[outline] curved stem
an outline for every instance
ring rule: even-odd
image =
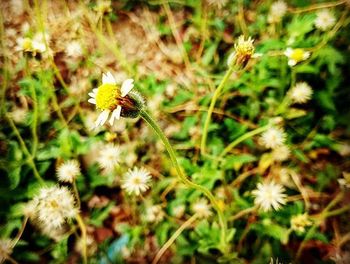
[[[82,247],[82,251],[83,263],[86,264],[87,264],[87,243],[86,245],[87,237],[87,232],[86,227],[82,218],[79,213],[76,216],[76,220],[78,224],[81,231]]]
[[[186,175],[183,172],[177,161],[176,154],[173,148],[161,129],[153,119],[145,110],[141,110],[140,115],[153,129],[162,141],[164,144],[172,162],[177,172],[177,174],[180,179],[184,184],[201,192],[209,199],[212,205],[216,211],[218,215],[219,223],[221,227],[221,248],[223,253],[227,253],[226,240],[226,236],[227,230],[225,217],[220,207],[212,193],[205,187],[197,184],[188,179]]]
[[[225,156],[228,153],[237,145],[242,142],[250,138],[267,130],[270,126],[271,125],[265,125],[267,126],[260,127],[244,134],[229,144],[222,152],[219,156],[219,160]]]
[[[206,145],[208,130],[210,124],[211,118],[215,105],[216,102],[221,92],[234,70],[231,66],[227,71],[224,77],[218,87],[215,91],[210,104],[206,118],[205,124],[204,125],[202,137],[201,142],[201,153],[204,154],[205,154],[206,150]]]
[[[165,252],[174,242],[181,233],[187,228],[197,219],[198,215],[196,214],[192,216],[181,225],[174,233],[169,239],[162,247],[158,252],[152,262],[152,264],[157,264],[160,259]]]
[[[77,203],[78,208],[82,207],[81,206],[81,203],[78,190],[75,179],[72,184],[73,189]]]

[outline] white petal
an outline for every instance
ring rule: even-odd
[[[304,52],[303,57],[304,60],[308,59],[310,55],[310,52]]]
[[[105,73],[107,74],[103,73],[102,78],[102,84],[116,84],[116,82],[113,76],[110,72]]]
[[[96,93],[91,92],[87,94],[89,95],[89,96],[93,98],[95,98],[96,94]]]
[[[98,90],[98,88],[95,88],[91,91],[96,94]]]
[[[114,119],[120,119],[121,108],[122,110],[121,106],[118,105],[116,109],[112,112],[109,122],[110,125],[112,126],[114,122]]]
[[[122,107],[121,107],[119,104],[115,110],[115,117],[118,121],[120,119]]]
[[[290,57],[293,51],[293,49],[289,48],[288,47],[284,53],[286,56]]]
[[[295,66],[297,62],[296,61],[291,59],[291,60],[288,61],[288,65],[291,66]]]
[[[96,100],[93,98],[91,98],[87,101],[92,104],[96,104]]]
[[[124,97],[133,89],[134,86],[133,82],[135,81],[132,79],[128,79],[124,81],[121,88],[121,96]]]
[[[101,126],[104,125],[108,118],[110,111],[108,110],[104,110],[98,117],[95,123],[95,127]]]

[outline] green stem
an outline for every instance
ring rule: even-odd
[[[152,262],[152,264],[157,264],[162,256],[169,247],[173,244],[180,234],[194,222],[198,217],[198,216],[199,215],[195,214],[182,224],[173,234],[169,239],[162,247],[158,252]]]
[[[23,152],[27,156],[28,160],[28,162],[32,168],[33,170],[34,175],[39,182],[39,183],[44,184],[45,184],[44,180],[41,177],[37,169],[34,161],[34,157],[32,155],[29,151],[25,143],[16,126],[13,121],[10,117],[6,115],[7,118],[11,127],[16,135],[16,137],[17,137]]]
[[[209,199],[212,205],[216,211],[218,215],[219,223],[221,227],[221,248],[223,253],[227,253],[226,240],[227,229],[226,224],[226,220],[224,215],[220,207],[212,193],[205,187],[197,184],[188,179],[186,175],[183,172],[177,161],[176,154],[168,139],[158,125],[153,119],[145,110],[141,110],[140,115],[152,128],[156,133],[162,141],[165,146],[167,151],[180,179],[184,184],[201,192]]]
[[[78,215],[77,213],[76,220],[77,222],[81,231],[82,247],[82,251],[83,263],[85,264],[89,263],[87,261],[87,243],[86,245],[87,237],[87,232],[86,227],[82,218],[79,213]]]
[[[244,134],[229,144],[222,152],[219,156],[219,160],[225,156],[228,153],[237,145],[242,142],[250,138],[267,130],[270,126],[271,125],[265,125],[267,126],[260,127]]]
[[[206,145],[208,130],[210,124],[211,118],[215,105],[216,102],[221,92],[234,70],[231,66],[227,71],[224,77],[219,85],[215,91],[210,104],[206,118],[205,124],[204,125],[202,137],[201,142],[201,153],[204,154],[205,154],[206,150]]]

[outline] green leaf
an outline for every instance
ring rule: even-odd
[[[223,168],[226,169],[230,169],[239,170],[244,164],[256,161],[257,159],[256,157],[250,154],[241,154],[239,155],[231,155],[227,156],[223,164]]]

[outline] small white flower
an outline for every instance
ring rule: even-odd
[[[294,103],[305,103],[309,100],[311,99],[313,92],[312,88],[305,82],[299,82],[291,89],[290,93],[290,97]]]
[[[280,0],[273,3],[271,6],[268,17],[268,22],[271,23],[276,23],[281,21],[282,17],[286,14],[288,6],[287,5],[284,1]]]
[[[201,198],[194,203],[193,203],[192,207],[192,211],[197,214],[198,214],[199,217],[204,217],[206,218],[211,216],[212,214],[211,209],[210,211],[211,206],[209,205],[207,200],[205,198]]]
[[[95,123],[95,127],[104,125],[109,117],[109,124],[113,125],[115,119],[120,119],[122,109],[122,105],[120,103],[127,94],[133,89],[134,85],[133,82],[135,81],[132,79],[128,79],[124,81],[120,88],[117,84],[115,79],[111,73],[107,72],[108,73],[102,75],[102,85],[97,88],[95,88],[88,94],[91,98],[87,101],[97,106],[95,107],[103,111],[100,114]]]
[[[282,128],[272,127],[270,128],[262,134],[261,139],[261,143],[267,148],[275,149],[276,148],[283,145],[286,139],[286,135]]]
[[[284,161],[288,159],[290,155],[290,151],[289,147],[285,145],[281,145],[273,149],[272,154],[273,159],[276,161]]]
[[[138,169],[140,168],[135,167],[133,170],[129,169],[124,178],[123,183],[121,187],[127,191],[130,194],[140,195],[141,193],[146,191],[149,187],[149,182],[151,179],[150,172],[143,168]]]
[[[70,161],[66,161],[60,165],[57,169],[57,176],[59,181],[61,182],[65,182],[72,183],[77,177],[80,173],[80,167],[78,161],[74,160],[68,160]]]
[[[75,217],[79,210],[75,206],[75,201],[73,196],[69,190],[65,187],[60,187],[54,186],[52,187],[43,187],[30,203],[32,203],[31,207],[35,210],[30,216],[31,218],[38,226],[41,229],[46,233],[54,232],[60,229],[65,224],[67,220]]]
[[[181,218],[184,214],[186,209],[185,205],[180,204],[180,205],[175,206],[172,210],[172,215],[176,217],[177,218]]]
[[[82,46],[81,45],[79,41],[71,41],[73,42],[69,42],[66,46],[66,54],[70,57],[74,58],[78,58],[82,56],[83,54]]]
[[[336,20],[333,14],[326,9],[317,12],[317,16],[315,20],[315,27],[320,30],[325,31],[329,29],[335,24]]]
[[[281,208],[281,205],[283,205],[286,203],[285,196],[286,198],[286,194],[282,193],[285,191],[283,186],[279,184],[277,184],[273,182],[268,182],[270,183],[258,183],[257,188],[257,189],[252,191],[252,194],[256,197],[254,203],[258,206],[264,211],[268,211],[272,209],[277,210]]]
[[[119,147],[111,143],[107,144],[99,150],[97,161],[100,167],[110,173],[119,162],[121,152]]]
[[[300,48],[295,49],[289,48],[288,47],[284,53],[288,58],[288,65],[292,67],[293,66],[294,66],[298,63],[307,59],[310,57],[311,53]]]
[[[9,113],[15,123],[23,123],[25,120],[27,116],[28,112],[28,110],[24,108],[16,107],[13,111]]]
[[[160,205],[154,205],[152,206],[147,208],[146,211],[146,215],[145,217],[146,221],[151,222],[157,223],[161,222],[164,218],[165,214]]]
[[[305,232],[305,227],[308,226],[309,226],[313,223],[309,220],[309,216],[306,214],[308,213],[303,213],[305,214],[301,214],[293,216],[292,215],[291,222],[291,229],[298,232]]]

